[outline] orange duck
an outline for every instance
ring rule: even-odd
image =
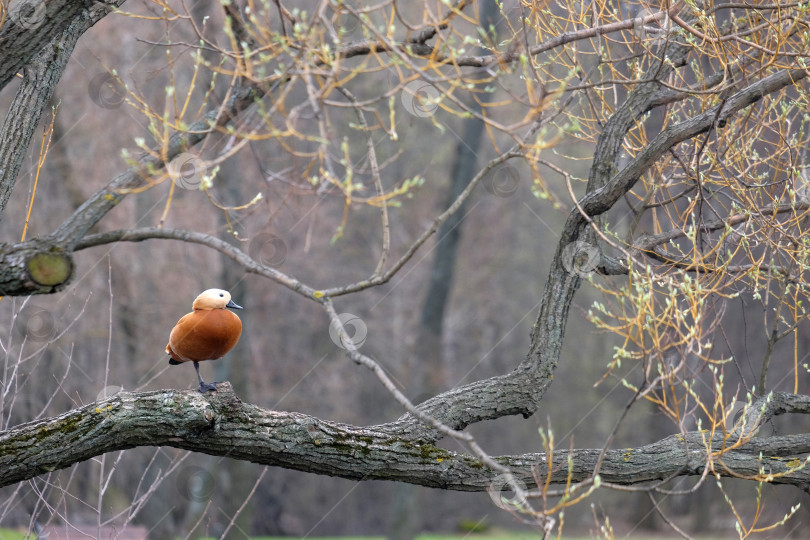
[[[237,315],[226,308],[244,309],[232,301],[230,293],[220,289],[209,289],[198,295],[193,304],[193,311],[180,319],[172,330],[165,351],[170,356],[169,365],[176,365],[186,362],[193,362],[199,381],[199,392],[216,391],[216,382],[206,383],[201,377],[199,371],[199,361],[221,359],[235,346],[241,334],[242,326],[241,321]]]

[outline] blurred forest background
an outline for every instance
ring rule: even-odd
[[[6,366],[1,428],[60,413],[115,391],[197,387],[191,366],[168,367],[163,350],[171,328],[201,290],[225,287],[242,307],[244,330],[238,346],[225,360],[200,366],[206,380],[230,380],[243,401],[360,426],[395,420],[403,411],[369,371],[350,362],[329,336],[329,321],[321,309],[265,278],[247,274],[229,259],[206,247],[175,241],[153,240],[104,246],[76,252],[77,276],[66,290],[55,295],[0,300],[0,329]],[[415,531],[456,531],[472,523],[505,528],[524,527],[483,493],[457,493],[378,482],[353,482],[163,448],[138,448],[85,462],[0,491],[0,526],[33,528],[35,524],[123,522],[146,526],[152,538],[221,534],[236,515],[227,537],[246,538],[245,534],[307,536],[387,533],[397,527],[403,508],[409,508]],[[572,203],[565,182],[538,184],[526,162],[514,160],[493,170],[459,212],[457,253],[448,253],[432,238],[388,284],[336,299],[338,311],[356,315],[367,330],[363,352],[377,359],[416,403],[444,389],[511,370],[525,356],[540,294],[561,228]],[[133,104],[135,94],[162,114],[169,86],[181,95],[193,86],[193,106],[223,99],[229,83],[221,74],[210,97],[211,70],[194,68],[197,38],[188,19],[171,16],[156,3],[129,1],[122,8],[131,15],[108,15],[81,38],[53,97],[53,134],[45,163],[37,175],[40,135],[36,136],[0,226],[4,242],[50,233],[92,194],[129,165],[121,150],[137,154],[137,138],[149,137],[149,118]],[[301,139],[292,150],[271,138],[253,141],[221,164],[208,192],[162,182],[127,198],[102,221],[98,230],[160,225],[203,232],[226,240],[260,260],[313,286],[326,288],[364,279],[380,254],[379,208],[366,204],[346,204],[341,190],[315,190],[307,181],[314,142]],[[576,296],[561,361],[540,411],[528,419],[514,417],[469,428],[490,455],[543,450],[539,429],[552,429],[557,447],[601,448],[632,394],[615,375],[602,378],[620,340],[595,328],[585,315],[604,295],[586,281]],[[392,253],[401,254],[447,205],[459,159],[469,164],[468,179],[509,142],[507,134],[475,129],[477,122],[395,92],[390,98],[396,102],[395,139],[382,132],[373,136],[386,190],[421,177],[389,207]],[[764,306],[749,296],[733,299],[724,315],[725,343],[714,343],[734,354],[737,369],[726,369],[726,388],[749,389],[757,384],[768,335],[761,322]],[[566,530],[596,533],[607,515],[619,535],[666,528],[644,493],[601,491],[565,514]],[[693,494],[663,497],[660,505],[692,533],[734,532],[734,517],[712,481]],[[652,404],[634,406],[612,442],[613,449],[651,443],[680,429]],[[800,500],[802,509],[772,537],[805,537],[810,527],[810,498],[793,487],[764,484],[765,513],[773,522]],[[577,179],[586,178],[593,144],[563,135],[542,155]],[[438,342],[424,330],[425,304],[438,293],[428,287],[438,257],[454,260],[445,309],[440,313]],[[345,85],[361,100],[381,94],[401,82],[393,67],[350,80]],[[193,22],[227,47],[222,10],[217,3],[193,2],[186,4]],[[345,138],[362,150],[353,110],[332,110],[329,135],[336,157]],[[793,390],[792,344],[776,349],[768,379],[774,389]],[[756,484],[728,479],[723,488],[738,497],[739,512],[752,512],[756,505]],[[492,103],[509,103],[522,84],[515,76],[486,97]],[[370,167],[358,152],[354,180],[368,187],[357,196],[373,197]],[[342,17],[346,40],[363,38],[363,26],[351,17]],[[781,434],[808,429],[791,416],[790,425],[777,418],[768,429]],[[520,118],[519,106],[491,112],[504,124]],[[498,10],[489,9],[491,24],[501,32],[510,32]],[[8,110],[17,82],[0,93],[0,109]],[[797,335],[798,351],[810,351],[806,323]],[[304,85],[289,88],[288,101],[306,101]],[[593,276],[607,287],[627,278]],[[522,6],[506,1],[502,10],[515,16]],[[802,369],[798,391],[807,391],[810,378]],[[418,19],[420,6],[398,6]],[[301,123],[320,114],[303,107]],[[674,484],[684,490],[696,480],[684,479]],[[148,485],[169,472],[147,497]],[[315,9],[317,2],[302,2],[296,9]],[[133,94],[115,85],[113,71]],[[628,229],[632,216],[611,226]],[[480,1],[469,10],[471,14],[486,9]],[[416,89],[429,99],[433,87]],[[213,146],[229,144],[225,135]],[[454,441],[440,443],[459,450]]]

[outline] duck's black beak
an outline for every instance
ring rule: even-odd
[[[244,309],[243,307],[238,305],[232,300],[230,300],[226,305],[225,307],[233,309]]]

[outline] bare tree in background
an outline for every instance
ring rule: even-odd
[[[3,422],[0,438],[0,486],[16,486],[91,458],[100,466],[95,480],[69,478],[96,507],[96,530],[113,523],[126,529],[149,502],[164,497],[169,474],[186,474],[191,504],[152,526],[233,536],[266,474],[238,490],[245,502],[214,518],[209,481],[222,486],[244,473],[211,474],[216,458],[191,466],[192,452],[361,481],[388,480],[444,490],[487,491],[496,505],[547,535],[564,530],[566,513],[609,490],[642,492],[665,524],[684,536],[688,527],[658,504],[666,497],[695,497],[711,483],[722,493],[729,528],[745,538],[796,522],[799,496],[810,489],[808,428],[774,432],[775,416],[810,412],[805,344],[808,267],[808,70],[810,19],[807,4],[678,2],[661,5],[572,0],[499,4],[498,39],[480,23],[478,3],[229,2],[210,17],[191,16],[183,4],[18,0],[2,6],[0,82],[13,95],[0,136],[0,211],[5,216],[0,258],[0,285],[9,325],[4,333]],[[424,390],[401,385],[391,365],[407,344],[374,333],[374,318],[353,314],[365,302],[376,305],[413,269],[479,191],[506,198],[523,186],[533,213],[558,216],[547,266],[529,265],[545,281],[540,291],[516,284],[535,303],[529,344],[506,370],[437,391],[416,405],[408,398]],[[143,390],[166,371],[157,345],[167,332],[158,303],[173,305],[170,321],[210,279],[232,281],[222,285],[279,302],[281,313],[255,301],[249,343],[251,398],[297,365],[284,360],[286,313],[302,312],[320,336],[331,336],[326,353],[342,350],[348,359],[323,386],[354,397],[360,410],[368,393],[384,388],[386,419],[369,426],[356,413],[313,402],[303,414],[243,401],[228,383],[206,396],[192,390]],[[544,400],[561,365],[605,366],[592,382],[617,381],[627,394],[595,449],[556,440],[553,429],[541,429],[534,452],[497,455],[467,428],[487,420],[562,414],[569,404]],[[70,100],[52,101],[81,36],[98,31],[114,50],[117,23],[131,26],[145,52],[138,62],[107,65],[87,81],[86,96],[111,116],[92,133],[91,182],[72,166],[47,175],[52,133],[63,133],[69,157],[71,129],[81,138],[89,120],[60,121],[72,113]],[[476,118],[485,128],[477,167],[454,185],[451,204],[432,214],[424,193],[446,192],[443,154],[451,155],[459,120]],[[592,327],[612,337],[595,358],[562,353],[575,294],[584,283],[594,299],[583,311]],[[85,317],[83,292],[90,282],[108,303],[105,340],[66,342]],[[113,473],[135,447],[157,447],[142,455],[136,494],[109,512]],[[657,409],[656,438],[616,446],[627,421],[649,404]],[[44,370],[60,412],[19,414]],[[71,489],[32,502],[30,529],[45,506],[62,519]],[[32,294],[70,298],[70,317],[56,319]],[[796,498],[772,500],[762,486],[787,484]],[[481,328],[498,315],[493,297],[475,316]],[[443,356],[433,349],[407,363],[429,371],[443,368],[420,363]],[[131,366],[121,387],[109,380],[111,364]],[[103,392],[82,394],[74,365]],[[369,370],[378,386],[349,383],[358,370]],[[609,516],[593,514],[603,536],[613,536]],[[126,141],[114,148],[104,127],[120,129]],[[129,250],[139,255],[124,265],[109,262]],[[750,350],[747,334],[761,335],[761,350]],[[727,487],[738,479],[752,486],[747,492]],[[122,305],[133,313],[115,324]],[[148,327],[130,324],[142,312]],[[316,361],[310,371],[335,369]],[[82,200],[68,215],[63,205]]]

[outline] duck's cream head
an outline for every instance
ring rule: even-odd
[[[215,288],[209,289],[200,294],[194,301],[193,306],[193,310],[202,310],[223,309],[227,308],[236,309],[244,309],[232,301],[230,293],[224,290]]]

